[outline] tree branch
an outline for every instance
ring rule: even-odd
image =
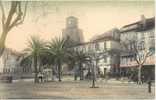
[[[12,27],[17,26],[20,24],[22,24],[24,20],[26,15],[27,7],[28,2],[27,1],[24,8],[24,12],[22,12],[21,7],[21,3],[19,2],[17,6],[18,7],[17,10],[18,10],[16,18],[14,19],[8,28],[8,30],[11,30]],[[22,17],[22,15],[23,15],[23,16]]]
[[[0,1],[0,7],[2,14],[2,29],[3,27],[2,33],[0,39],[0,58],[3,53],[5,47],[5,43],[8,32],[15,26],[23,22],[25,18],[27,6],[27,1],[24,9],[24,15],[21,9],[21,1],[11,1],[11,3],[8,14],[7,15],[7,19],[5,15],[5,10],[2,4],[1,0]]]
[[[8,29],[14,14],[15,14],[18,2],[19,1],[12,1],[11,3],[11,7],[6,21],[5,26],[6,30],[9,31]]]
[[[153,54],[149,51],[150,52],[146,52],[144,58],[144,59],[141,64],[144,64],[147,58]]]
[[[24,11],[23,15],[22,22],[24,21],[26,15],[28,2],[26,2],[25,5]]]
[[[135,53],[134,58],[138,65],[139,64],[140,64],[139,60],[137,59],[137,55]]]
[[[4,8],[2,3],[1,0],[0,1],[0,7],[2,14],[2,27],[4,31],[4,25],[6,17],[5,14]]]

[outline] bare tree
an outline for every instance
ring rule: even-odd
[[[127,43],[123,42],[122,43],[122,44],[127,52],[133,55],[134,59],[138,65],[138,84],[141,84],[142,82],[141,76],[141,72],[143,65],[146,61],[148,57],[152,55],[154,53],[153,50],[149,50],[149,49],[145,47],[145,42],[140,40],[141,41],[138,41],[133,39],[131,40],[127,40]]]
[[[6,12],[7,8],[5,11],[2,1],[1,3],[1,0],[0,1],[1,16],[2,14],[1,18],[2,26],[2,32],[0,38],[0,57],[2,56],[5,46],[5,44],[6,38],[10,30],[16,26],[17,26],[23,23],[24,20],[26,15],[27,6],[27,2],[26,1],[23,9],[22,11],[21,2],[19,1],[11,1],[11,2],[8,14],[6,14],[7,10]]]

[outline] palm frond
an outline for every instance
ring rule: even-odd
[[[27,48],[22,51],[26,54],[24,55],[31,56],[33,57],[34,56],[40,57],[44,55],[45,53],[46,48],[45,50],[46,42],[41,39],[37,36],[31,36],[29,40],[28,41]]]
[[[59,61],[63,61],[65,58],[67,54],[67,47],[66,49],[65,44],[66,40],[59,37],[60,38],[55,38],[50,41],[47,46],[47,49],[50,55],[55,58],[55,60],[54,58],[55,62],[59,60]]]

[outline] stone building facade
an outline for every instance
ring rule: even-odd
[[[24,77],[31,76],[32,78],[32,71],[31,67],[27,66],[21,66],[21,62],[23,58],[24,54],[18,52],[9,48],[5,48],[3,54],[0,58],[0,72],[2,76],[12,76],[13,79],[18,79]]]
[[[0,58],[0,67],[1,65],[0,70],[1,74],[6,75],[12,76],[17,78],[18,76],[19,78],[20,70],[21,70],[20,65],[20,60],[21,54],[17,52],[12,50],[13,49],[5,48],[3,54]]]
[[[147,74],[152,74],[154,76],[155,61],[154,58],[155,60],[154,54],[155,56],[155,35],[154,37],[155,31],[155,19],[154,17],[150,18],[146,18],[143,16],[141,16],[141,20],[134,23],[123,26],[120,30],[121,34],[120,39],[121,44],[123,44],[123,41],[127,46],[128,50],[123,47],[125,46],[122,46],[123,50],[121,53],[120,58],[120,63],[121,73],[123,72],[124,76],[128,74],[129,73],[125,73],[129,70],[133,68],[137,68],[138,65],[134,57],[133,53],[129,53],[128,51],[134,49],[129,41],[130,40],[135,40],[140,54],[138,55],[143,56],[144,56],[144,51],[146,50],[148,52],[153,52],[151,56],[148,57],[143,65],[143,74],[145,74],[145,76],[150,76]]]
[[[87,42],[79,44],[73,47],[77,51],[82,51],[89,55],[94,55],[98,57],[97,60],[98,58],[97,66],[101,74],[105,74],[111,71],[112,72],[111,70],[115,71],[115,69],[113,68],[119,67],[120,63],[119,59],[119,55],[118,55],[120,51],[120,44],[119,40],[120,38],[120,34],[118,29],[115,28],[102,34],[98,36],[92,38],[90,42]]]
[[[112,75],[114,75],[117,71],[120,66],[120,58],[119,60],[120,54],[120,33],[119,29],[115,28],[112,29],[96,37],[93,37],[95,38],[91,40],[97,42],[95,45],[96,49],[95,50],[98,54],[98,50],[102,50],[102,55],[104,55],[102,59],[99,59],[98,63],[98,67],[99,67],[102,73],[102,74],[106,74],[108,72]]]

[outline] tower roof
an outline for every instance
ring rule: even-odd
[[[74,16],[70,16],[66,18],[68,19],[66,20],[70,19],[73,19],[77,20],[78,19]]]

